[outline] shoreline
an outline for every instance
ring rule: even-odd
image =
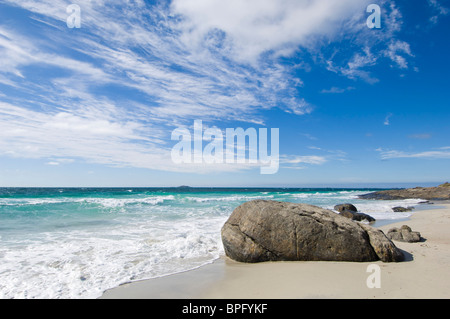
[[[450,275],[448,271],[450,264],[450,235],[447,230],[450,226],[450,201],[431,201],[433,205],[427,204],[417,206],[408,220],[392,220],[394,222],[375,227],[386,233],[389,229],[407,224],[415,231],[420,232],[424,240],[417,243],[394,242],[396,246],[405,253],[405,262],[395,263],[384,263],[380,261],[368,263],[332,262],[270,262],[255,264],[245,264],[234,261],[224,256],[210,264],[188,271],[166,276],[124,284],[104,292],[100,299],[259,299],[322,299],[329,298],[338,299],[342,298],[361,299],[384,298],[450,298]],[[381,272],[381,288],[369,289],[367,283],[369,274],[367,267],[374,264],[378,265]]]

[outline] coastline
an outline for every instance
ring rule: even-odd
[[[226,257],[222,257],[211,264],[189,271],[168,276],[125,284],[107,291],[99,298],[104,299],[265,299],[322,299],[331,298],[335,299],[346,298],[357,299],[390,298],[450,298],[450,276],[448,272],[450,264],[450,235],[448,231],[450,224],[450,201],[434,201],[432,206],[414,211],[409,219],[376,227],[386,232],[391,228],[407,224],[415,231],[420,232],[424,240],[416,243],[393,242],[405,253],[406,261],[398,263],[384,263],[380,261],[371,263],[327,262],[271,262],[255,264],[244,264],[233,261]],[[368,289],[367,278],[371,275],[367,271],[367,266],[377,264],[381,271],[381,288]]]

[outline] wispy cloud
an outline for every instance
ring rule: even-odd
[[[398,33],[402,30],[403,17],[395,2],[384,0],[379,3],[382,8],[383,14],[383,32],[378,32],[358,23],[357,20],[349,20],[347,25],[358,32],[352,33],[347,33],[343,36],[352,35],[351,44],[354,46],[353,55],[346,59],[339,59],[341,48],[336,48],[332,50],[326,55],[322,54],[322,58],[328,70],[354,80],[361,79],[372,85],[380,81],[372,74],[371,68],[386,60],[393,62],[395,67],[401,69],[408,69],[408,59],[415,57],[410,47],[409,43],[398,39]],[[348,51],[342,50],[344,52],[348,55]]]
[[[432,24],[437,24],[440,17],[443,16],[448,15],[450,11],[449,8],[445,7],[437,0],[426,0],[429,2],[428,3],[433,10],[434,15],[430,18],[430,22],[434,23]]]
[[[195,169],[173,165],[170,159],[170,132],[174,127],[191,124],[197,118],[214,123],[236,121],[261,125],[265,120],[261,111],[275,109],[299,116],[313,112],[314,106],[298,92],[303,83],[297,70],[312,71],[307,62],[292,66],[280,62],[280,57],[288,57],[300,51],[324,68],[349,78],[377,82],[368,70],[383,58],[392,59],[401,69],[413,55],[407,43],[395,39],[401,24],[401,16],[395,6],[383,1],[382,5],[388,10],[384,35],[366,29],[364,12],[369,0],[331,0],[309,1],[270,0],[230,1],[177,0],[150,5],[142,0],[127,1],[115,0],[79,0],[82,17],[82,29],[69,30],[66,25],[68,0],[7,0],[3,3],[26,10],[36,28],[29,34],[7,21],[0,22],[0,83],[8,88],[9,94],[0,94],[0,153],[6,156],[47,159],[47,163],[64,163],[57,158],[77,159],[103,164],[179,171]],[[298,164],[321,165],[330,159],[325,156],[286,156],[285,162],[294,166]],[[338,53],[343,41],[351,47],[354,54],[348,56]],[[353,89],[333,87],[322,93],[340,93]],[[247,169],[249,166],[220,166],[219,170]]]
[[[405,56],[413,56],[410,46],[407,42],[396,40],[398,41],[393,41],[389,44],[387,49],[383,53],[392,60],[396,64],[398,68],[403,69],[407,69],[408,65],[407,60]]]
[[[315,141],[319,139],[318,138],[308,133],[300,133],[301,136],[303,136],[308,139],[311,140]]]
[[[380,154],[382,160],[394,159],[405,158],[409,158],[432,159],[450,159],[450,151],[445,147],[440,150],[434,150],[419,152],[406,152],[397,150],[393,150],[377,149]]]
[[[51,161],[53,162],[48,162],[45,164],[52,166],[58,166],[61,164],[59,162],[55,162]]]
[[[337,94],[344,93],[350,91],[355,90],[355,87],[351,86],[350,86],[346,88],[332,87],[329,89],[324,89],[320,92],[322,93],[327,94]]]
[[[297,97],[289,82],[291,78],[285,67],[273,62],[261,64],[256,66],[229,60],[229,50],[223,47],[223,39],[218,31],[210,30],[200,39],[193,41],[198,45],[194,47],[191,41],[186,41],[187,33],[173,16],[182,14],[174,11],[177,6],[175,1],[169,11],[163,7],[147,7],[141,1],[125,3],[116,1],[121,10],[113,11],[114,7],[97,2],[81,1],[83,28],[92,32],[87,36],[83,32],[81,37],[72,32],[68,41],[66,33],[53,34],[47,33],[43,36],[58,38],[56,42],[65,44],[66,48],[81,52],[86,58],[95,62],[101,69],[96,68],[91,65],[56,55],[50,55],[38,48],[26,50],[17,55],[13,46],[9,45],[5,48],[15,60],[4,63],[15,68],[10,71],[18,75],[23,67],[33,64],[50,63],[57,67],[70,70],[85,75],[82,82],[86,84],[91,83],[97,87],[102,84],[112,84],[133,89],[148,96],[152,106],[147,105],[150,114],[159,118],[182,118],[200,116],[215,119],[226,117],[244,121],[250,114],[257,118],[259,109],[279,107],[290,113],[301,115],[311,111],[311,107],[307,101]],[[65,8],[67,1],[47,2],[14,1],[14,5],[19,5],[29,10],[57,20],[65,18],[60,10],[50,9],[56,7]],[[53,80],[67,93],[71,92],[73,87],[80,88],[67,78]],[[10,41],[27,48],[31,41],[24,36],[19,37],[15,35]]]
[[[433,136],[431,134],[427,133],[424,133],[420,134],[414,134],[407,136],[412,139],[417,139],[422,140],[429,139]]]
[[[77,117],[71,114],[65,113],[48,114],[27,110],[23,108],[0,102],[0,116],[2,120],[2,130],[0,134],[0,149],[3,155],[8,155],[12,157],[39,158],[47,158],[54,159],[50,162],[66,163],[74,159],[80,159],[84,161],[121,166],[129,166],[150,168],[155,167],[164,168],[169,158],[165,154],[161,146],[151,141],[145,139],[134,133],[140,129],[136,124],[129,126],[113,120],[87,118]],[[69,158],[64,160],[53,160],[57,158]]]
[[[347,161],[347,153],[341,150],[329,150],[314,146],[310,146],[309,149],[315,151],[316,155],[284,155],[280,156],[280,161],[281,167],[292,169],[305,169],[311,166],[320,166],[330,162],[339,161]]]
[[[292,164],[304,164],[319,165],[323,164],[327,162],[326,158],[322,156],[317,156],[314,155],[310,156],[283,156],[281,160],[281,163]]]

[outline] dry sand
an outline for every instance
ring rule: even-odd
[[[412,230],[420,232],[425,241],[414,243],[394,242],[398,248],[402,249],[406,257],[406,261],[399,263],[385,263],[381,262],[367,263],[333,262],[272,262],[256,264],[248,264],[238,263],[224,257],[214,263],[195,270],[170,276],[127,284],[105,292],[102,298],[126,299],[128,298],[139,299],[256,299],[351,298],[363,299],[380,298],[450,298],[450,203],[436,203],[442,208],[415,212],[410,220],[379,227],[386,233],[391,227],[399,227],[405,224],[410,226]],[[368,277],[377,273],[368,272],[369,265],[379,265],[381,288],[369,288],[367,284]]]

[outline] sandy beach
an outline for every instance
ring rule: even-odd
[[[160,278],[126,284],[105,292],[101,298],[112,299],[280,299],[334,299],[345,298],[368,299],[385,298],[389,299],[400,298],[450,298],[450,206],[450,202],[435,202],[433,209],[415,211],[409,220],[379,227],[386,233],[391,228],[406,225],[421,233],[423,241],[416,243],[393,242],[405,253],[406,261],[398,263],[384,263],[380,261],[372,263],[328,262],[271,262],[255,264],[245,264],[236,262],[224,257],[209,265],[190,271]],[[367,281],[374,273],[370,269],[373,264],[379,271],[379,280],[380,288],[369,288]]]

